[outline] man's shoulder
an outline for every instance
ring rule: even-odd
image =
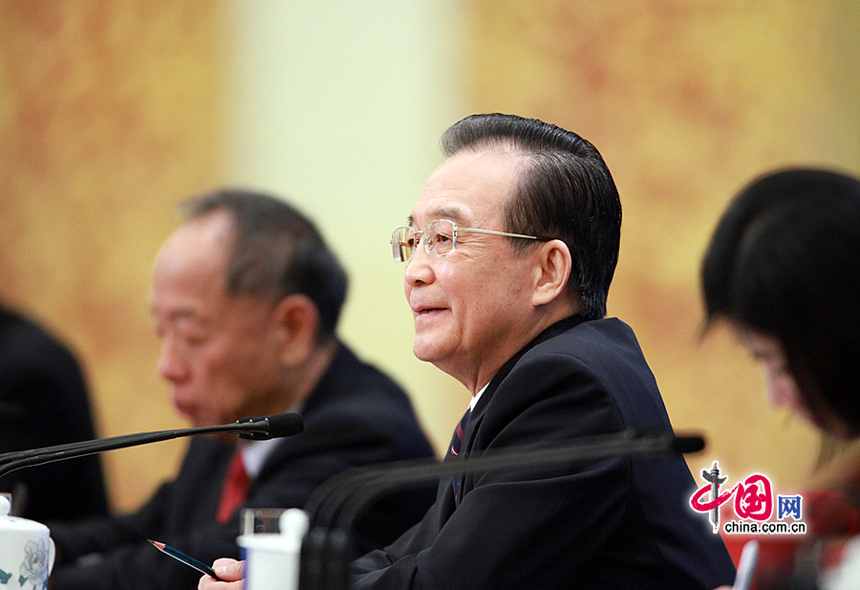
[[[550,354],[562,354],[585,359],[593,356],[598,357],[613,351],[626,351],[638,355],[642,354],[638,341],[631,327],[616,317],[585,321],[566,326],[536,343],[525,351],[523,357],[528,358]]]
[[[342,343],[336,356],[323,379],[314,393],[313,397],[325,400],[325,403],[353,403],[357,400],[368,403],[381,398],[395,399],[404,401],[408,400],[406,392],[392,377],[376,366],[359,358],[350,348]]]
[[[11,360],[16,359],[21,365],[41,365],[50,370],[57,362],[77,365],[77,361],[67,346],[48,330],[24,315],[7,311],[0,322],[0,355]]]
[[[563,337],[586,338],[593,338],[598,337],[610,339],[623,339],[631,337],[635,337],[632,329],[627,323],[616,317],[605,317],[605,318],[589,320],[578,322],[571,325],[561,332],[559,336]]]
[[[498,388],[514,386],[520,390],[527,385],[539,396],[546,395],[541,386],[547,387],[558,396],[562,391],[577,392],[583,389],[593,390],[584,384],[590,383],[607,392],[639,391],[647,390],[658,397],[656,382],[634,334],[630,326],[615,318],[602,319],[573,323],[535,343],[509,362],[508,366],[497,377]]]
[[[359,358],[343,344],[328,372],[309,400],[304,412],[306,433],[334,430],[341,436],[351,433],[377,433],[380,440],[417,439],[428,449],[430,448],[419,422],[410,398],[402,387],[380,369]]]

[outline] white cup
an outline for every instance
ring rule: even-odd
[[[15,587],[31,588],[42,590],[47,587],[47,581],[53,566],[55,555],[55,548],[47,526],[31,520],[9,516],[10,503],[7,497],[0,495],[0,585],[5,585],[10,588]]]
[[[298,590],[301,546],[308,529],[308,515],[301,510],[294,508],[283,511],[279,518],[279,533],[269,533],[245,534],[237,538],[238,545],[243,548],[245,555],[245,590],[270,590],[275,587],[285,590]]]
[[[241,530],[241,535],[247,535],[265,533],[276,533],[280,532],[279,524],[280,518],[287,509],[263,508],[249,508],[241,510],[240,516]]]

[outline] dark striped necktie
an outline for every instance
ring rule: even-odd
[[[468,408],[458,425],[453,436],[450,450],[450,454],[454,458],[459,457],[463,434],[471,413],[471,408]]]
[[[470,417],[471,409],[469,407],[461,420],[458,424],[453,436],[451,446],[449,452],[450,460],[455,460],[459,458],[463,435],[466,426]],[[455,502],[458,502],[457,492],[458,480],[458,475],[452,475],[452,483],[454,494]]]

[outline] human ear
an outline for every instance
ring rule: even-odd
[[[572,267],[572,258],[568,246],[562,240],[554,239],[541,245],[537,253],[537,263],[535,269],[535,280],[532,297],[532,305],[537,306],[548,304],[567,292],[567,285]]]
[[[277,325],[278,337],[280,348],[280,360],[286,367],[295,367],[306,363],[317,344],[320,322],[319,312],[316,306],[307,296],[299,294],[285,296],[276,306],[274,312],[274,319]]]

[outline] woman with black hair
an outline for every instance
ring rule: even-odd
[[[787,406],[817,426],[826,436],[850,442],[860,436],[860,181],[847,175],[822,169],[795,168],[776,171],[757,178],[737,195],[719,221],[705,255],[702,267],[702,282],[708,325],[727,320],[740,344],[764,365],[769,399],[774,405]],[[850,452],[819,476],[819,488],[804,492],[804,519],[811,529],[794,554],[759,564],[758,588],[770,587],[768,581],[783,587],[790,576],[795,584],[805,574],[803,564],[814,563],[818,580],[824,561],[808,559],[810,550],[838,546],[841,556],[850,556],[858,542],[843,542],[860,533],[860,465]],[[831,570],[829,583],[821,578],[814,587],[838,588],[837,576],[844,576],[852,564],[843,560]],[[860,581],[849,574],[854,587],[860,587]]]

